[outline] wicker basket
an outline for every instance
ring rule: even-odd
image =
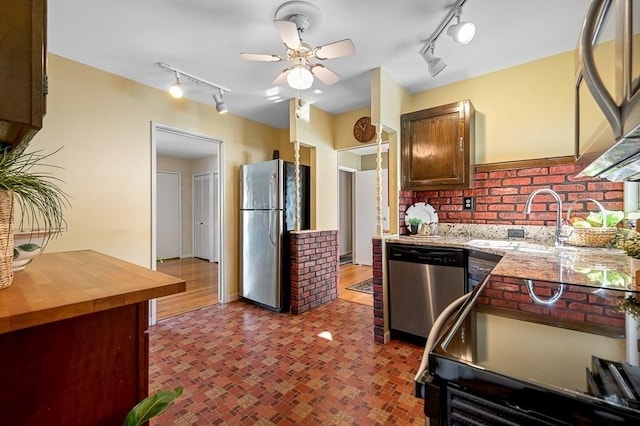
[[[617,228],[573,228],[573,231],[566,243],[573,246],[592,247],[604,247],[608,245],[617,231]]]
[[[567,244],[575,246],[588,247],[605,247],[610,243],[617,231],[617,228],[613,227],[608,227],[576,228],[569,226],[573,230],[566,241]],[[567,222],[569,220],[572,209],[576,202],[586,201],[590,201],[596,204],[601,211],[603,223],[606,223],[606,212],[603,206],[596,200],[589,198],[585,198],[574,201],[570,206],[567,212]]]
[[[7,190],[0,190],[0,289],[10,286],[13,279],[13,260],[14,238],[13,211],[13,193]]]

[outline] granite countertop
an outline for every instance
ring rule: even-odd
[[[556,247],[550,242],[530,240],[495,240],[470,236],[448,235],[441,235],[433,237],[409,236],[395,236],[387,236],[384,243],[398,243],[434,247],[447,247],[462,248],[500,255],[502,258],[491,274],[519,278],[546,281],[602,288],[617,289],[638,292],[640,291],[630,267],[630,258],[620,249],[577,247],[572,246]]]

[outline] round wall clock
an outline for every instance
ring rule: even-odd
[[[370,117],[360,117],[354,124],[353,132],[354,138],[360,142],[367,142],[371,141],[374,137],[376,133],[376,128],[371,123]]]

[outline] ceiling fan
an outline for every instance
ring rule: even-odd
[[[287,83],[294,89],[308,89],[312,85],[314,76],[327,85],[331,85],[337,82],[340,78],[337,74],[321,64],[311,62],[312,59],[324,60],[352,55],[355,53],[355,47],[351,39],[346,39],[314,48],[302,41],[302,34],[309,28],[310,19],[305,13],[292,13],[285,19],[277,19],[273,21],[276,28],[286,48],[286,55],[243,53],[239,54],[242,59],[252,61],[277,62],[285,60],[291,61],[291,65],[280,73],[273,82],[274,85],[281,85]],[[299,4],[304,2],[289,2]]]

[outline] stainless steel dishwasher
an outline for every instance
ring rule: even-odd
[[[464,294],[466,290],[466,266],[465,253],[464,249],[417,246],[413,245],[389,244],[388,253],[389,316],[391,335],[398,337],[404,333],[426,339],[438,315],[452,302]]]

